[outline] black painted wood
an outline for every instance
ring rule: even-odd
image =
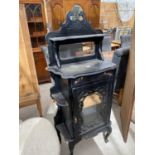
[[[105,142],[107,142],[107,139],[111,132],[111,124],[110,117],[112,102],[112,96],[116,66],[116,65],[109,61],[104,61],[101,54],[102,42],[103,42],[104,34],[99,30],[94,30],[87,21],[83,12],[79,11],[75,12],[69,12],[64,23],[61,28],[58,32],[51,32],[46,35],[46,39],[48,43],[48,55],[46,54],[48,62],[48,69],[54,81],[54,86],[50,89],[51,97],[57,101],[58,108],[58,112],[55,118],[55,122],[56,128],[58,132],[59,138],[61,133],[69,143],[69,148],[72,155],[73,153],[74,145],[78,142],[83,138],[88,138],[94,136],[100,132],[104,133]],[[94,42],[95,48],[94,55],[82,57],[67,59],[67,61],[63,60],[60,60],[59,53],[59,47],[64,44],[79,43],[87,42],[88,41]],[[85,124],[84,122],[83,109],[84,99],[92,93],[96,93],[100,94],[102,101],[100,107],[98,107],[102,110],[95,111],[97,112],[93,114],[98,118],[92,123],[88,116],[87,118],[91,123]],[[92,111],[94,107],[91,107],[86,109],[88,113]]]

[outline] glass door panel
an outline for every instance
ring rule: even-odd
[[[81,115],[82,121],[82,125],[81,127],[83,131],[86,131],[96,127],[97,126],[103,125],[104,120],[103,119],[104,105],[105,107],[104,100],[104,93],[100,94],[102,93],[95,92],[91,94],[84,98],[85,99],[81,101],[82,107]]]
[[[46,30],[44,25],[45,25],[44,23],[42,9],[42,4],[40,3],[26,3],[25,6],[27,18],[28,26],[30,34],[31,40],[32,48],[40,48],[40,45],[45,45],[45,40]]]

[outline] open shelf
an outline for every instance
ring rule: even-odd
[[[35,17],[33,18],[28,20],[27,22],[30,23],[37,23],[44,22],[42,18],[43,17]]]
[[[34,33],[29,36],[33,37],[44,37],[46,34],[46,32],[42,31],[44,32],[32,32]]]
[[[41,51],[40,47],[35,47],[37,48],[32,48],[33,52],[41,52]]]

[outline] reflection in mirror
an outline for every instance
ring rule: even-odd
[[[83,57],[87,56],[94,55],[95,47],[95,46],[94,42],[84,42],[82,43],[67,44],[61,45],[59,47],[59,55],[61,60],[70,59],[72,59],[78,57]]]

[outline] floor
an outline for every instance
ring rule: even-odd
[[[127,143],[124,143],[123,140],[121,133],[121,124],[119,115],[120,113],[120,107],[115,103],[113,103],[111,116],[112,126],[113,131],[109,138],[109,142],[105,143],[103,138],[102,133],[99,134],[93,138],[85,140],[83,140],[77,144],[74,150],[74,155],[122,155],[134,155],[135,153],[135,126],[132,122],[130,125],[129,133]],[[42,106],[43,112],[43,114],[46,118],[46,113],[48,106],[49,103],[52,102],[49,95],[49,90],[51,86],[50,82],[49,84],[44,84],[40,85],[41,99]],[[19,116],[21,120],[25,120],[31,117],[34,117],[39,116],[37,110],[35,106],[31,106],[20,109],[20,111]],[[63,139],[61,147],[61,155],[68,155],[69,153],[68,146],[67,148],[67,144]]]

